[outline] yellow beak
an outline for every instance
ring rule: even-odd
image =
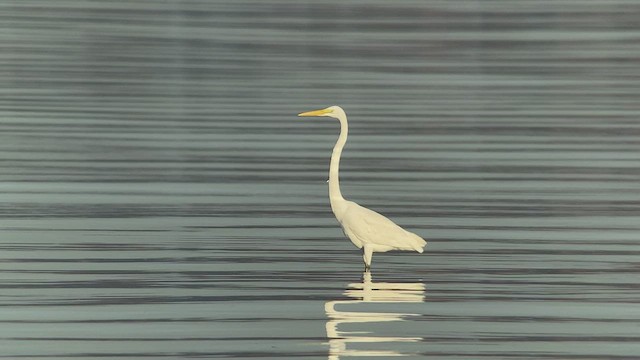
[[[303,117],[314,116],[321,116],[330,112],[332,111],[328,109],[323,109],[321,110],[317,110],[306,112],[304,112],[297,115]]]

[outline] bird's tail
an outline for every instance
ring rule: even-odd
[[[412,236],[412,248],[416,251],[420,253],[423,253],[425,246],[426,248],[427,243],[424,239],[417,235],[412,233],[410,233]]]

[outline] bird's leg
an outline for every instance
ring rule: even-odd
[[[365,268],[365,272],[369,272],[371,268],[371,264],[373,252],[373,250],[369,247],[365,245],[364,247],[363,245],[363,257]]]

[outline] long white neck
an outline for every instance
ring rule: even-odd
[[[333,212],[340,211],[340,205],[344,203],[344,199],[341,193],[339,183],[339,164],[343,148],[347,140],[348,132],[348,125],[346,115],[341,114],[337,117],[340,122],[341,128],[340,134],[334,147],[331,159],[329,175],[329,196]]]

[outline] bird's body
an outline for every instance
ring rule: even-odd
[[[355,246],[364,250],[365,261],[370,267],[372,252],[384,252],[395,250],[416,251],[422,253],[425,242],[421,237],[405,230],[384,216],[374,211],[361,206],[354,202],[344,200],[347,204],[345,213],[339,221],[345,234]]]
[[[345,234],[355,246],[363,250],[363,258],[366,272],[371,266],[373,252],[386,252],[392,250],[404,250],[422,252],[427,242],[419,236],[403,229],[384,216],[378,213],[343,198],[339,186],[339,164],[342,151],[347,139],[348,131],[347,119],[343,109],[337,106],[333,106],[326,109],[302,113],[298,116],[326,116],[338,119],[341,125],[341,132],[332,153],[329,176],[329,195],[332,211],[339,222]]]

